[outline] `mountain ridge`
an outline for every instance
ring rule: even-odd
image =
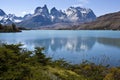
[[[52,25],[58,23],[77,23],[75,22],[79,23],[90,22],[95,20],[96,18],[96,16],[92,10],[90,9],[79,7],[70,7],[64,11],[60,10],[59,10],[54,7],[50,10],[48,10],[47,5],[42,6],[44,7],[38,7],[35,9],[33,14],[27,14],[23,17],[18,17],[12,14],[8,15],[6,13],[6,15],[1,17],[0,23],[4,24],[8,24],[7,20],[1,21],[3,19],[7,19],[9,20],[9,24],[12,23],[16,23],[17,26],[29,28],[40,28],[41,26]]]
[[[54,6],[50,11],[50,13],[47,7],[47,5],[42,6],[44,7],[37,7],[34,12],[34,13],[31,18],[23,21],[17,24],[20,26],[30,28],[40,28],[41,26],[52,25],[58,23],[69,23],[67,24],[71,23],[75,23],[76,22],[81,23],[88,22],[92,21],[96,19],[96,16],[92,10],[90,9],[78,7],[71,7],[64,11],[60,10],[57,10]],[[84,11],[84,13],[81,12]]]

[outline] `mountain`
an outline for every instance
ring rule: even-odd
[[[68,20],[71,22],[88,22],[92,21],[96,19],[96,16],[91,9],[84,8],[78,7],[72,7],[68,8],[66,12]]]
[[[30,18],[26,19],[19,23],[18,22],[18,26],[29,28],[34,28],[45,25],[49,25],[52,24],[49,13],[48,9],[46,5],[42,6],[44,7],[37,7],[34,12],[35,13],[31,15]]]
[[[54,7],[53,7],[50,12],[50,16],[53,23],[66,22],[67,22],[66,18],[67,20],[67,15],[63,12],[60,10],[58,10]]]
[[[16,23],[20,22],[24,19],[22,17],[18,17],[14,15],[16,14],[8,14],[7,17],[9,19],[13,22]]]
[[[59,10],[54,7],[50,10],[47,8],[47,5],[42,6],[44,7],[38,7],[35,9],[33,14],[27,14],[23,17],[18,17],[14,15],[16,14],[7,14],[2,10],[0,8],[0,23],[4,25],[6,25],[14,23],[18,26],[22,27],[31,28],[39,28],[47,26],[47,27],[49,26],[51,27],[59,24],[61,26],[65,26],[63,25],[64,23],[66,27],[69,27],[73,22],[74,24],[77,23],[75,24],[81,23],[94,21],[96,18],[96,16],[92,10],[90,9],[79,7],[70,7],[67,9],[63,11],[64,10]]]
[[[9,14],[7,15],[1,8],[0,10],[0,23],[5,25],[9,25],[9,24],[21,22],[23,19],[22,17],[18,17],[14,15],[16,14]]]
[[[39,28],[52,25],[56,24],[60,23],[58,24],[63,23],[61,24],[65,23],[67,24],[74,23],[79,23],[90,22],[96,19],[96,16],[92,10],[90,9],[78,7],[71,7],[64,11],[60,10],[59,10],[54,7],[50,10],[50,13],[47,7],[47,5],[42,6],[44,7],[38,7],[34,10],[34,14],[31,15],[29,19],[24,20],[21,22],[17,24],[19,26],[29,28]]]
[[[47,6],[47,5],[42,6],[44,7],[37,7],[34,12],[34,16],[40,15],[45,17],[48,18],[49,18],[49,12]]]
[[[102,30],[120,30],[120,12],[114,12],[116,13],[112,13],[108,14],[98,17],[95,21],[88,23],[82,24],[84,25],[76,26],[75,30],[76,29],[89,29]],[[75,27],[74,25],[73,28]]]
[[[32,17],[32,14],[28,14],[24,15],[23,19],[26,20]]]

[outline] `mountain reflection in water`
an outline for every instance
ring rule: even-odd
[[[49,39],[51,38],[47,39],[33,40],[26,40],[25,43],[27,45],[34,45],[38,47],[45,47],[46,51],[45,49],[45,52],[48,52],[49,48],[50,49],[55,52],[55,51],[60,50],[66,50],[76,52],[74,51],[78,52],[83,51],[87,51],[91,49],[94,45],[96,41],[96,38],[92,37],[83,37],[79,38],[53,38]]]
[[[30,31],[24,31],[21,33],[0,33],[0,43],[3,42],[10,44],[12,43],[15,44],[20,42],[25,45],[23,47],[28,49],[30,50],[34,50],[35,47],[45,47],[45,49],[44,53],[48,56],[52,57],[52,59],[56,59],[63,58],[67,61],[71,62],[75,64],[77,64],[81,63],[82,60],[88,60],[98,64],[102,62],[100,61],[104,61],[104,64],[119,65],[120,65],[120,35],[120,31],[108,31],[84,30],[80,30],[76,31],[68,30],[32,30]]]
[[[113,46],[119,48],[120,48],[120,38],[97,38],[97,41],[102,44],[104,45]]]

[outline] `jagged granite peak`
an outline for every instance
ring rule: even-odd
[[[37,15],[41,15],[45,17],[49,17],[49,11],[47,7],[47,5],[42,6],[44,7],[37,7],[34,12],[35,17]]]
[[[50,14],[52,22],[65,22],[66,18],[66,14],[63,12],[61,11],[63,10],[58,10],[54,7],[50,10]]]
[[[81,12],[83,17],[87,18],[91,18],[96,19],[96,16],[93,11],[89,8],[76,7],[77,10]]]
[[[50,14],[53,15],[59,14],[59,11],[54,7],[50,10]]]
[[[76,7],[77,10],[81,12],[83,19],[84,20],[86,20],[86,22],[90,22],[95,20],[96,18],[96,16],[93,11],[89,8]]]
[[[29,15],[26,15],[27,19],[25,19],[17,25],[19,25],[19,26],[33,28],[34,26],[34,28],[44,25],[48,25],[52,24],[52,22],[50,16],[49,11],[47,7],[47,5],[42,6],[44,7],[37,7],[34,12],[35,13],[31,15],[31,13],[28,18],[27,16]],[[25,17],[25,16],[24,15],[24,17]]]
[[[36,14],[42,12],[42,7],[37,7],[34,12],[34,14]]]
[[[90,22],[96,20],[96,16],[92,10],[90,8],[89,11],[86,15],[85,13],[85,19],[88,21],[86,22]]]
[[[59,17],[63,15],[64,15],[66,14],[61,11],[63,10],[58,10],[54,7],[53,7],[50,12],[50,14],[57,17],[58,16]]]
[[[14,14],[9,14],[7,15],[8,19],[9,19],[13,22],[17,23],[22,21],[24,19],[22,17],[18,17]]]
[[[79,19],[82,19],[82,15],[81,12],[74,7],[71,7],[67,9],[66,12],[67,17],[69,21],[73,22],[77,22],[81,20]]]
[[[6,14],[1,8],[0,11],[0,16],[5,16]]]
[[[26,20],[31,18],[32,16],[33,15],[29,13],[29,14],[24,15],[23,19]]]
[[[69,20],[73,22],[89,22],[96,19],[96,16],[91,9],[87,8],[77,7],[71,7],[67,9],[66,12],[68,19]]]
[[[43,7],[43,9],[48,9],[46,3]]]

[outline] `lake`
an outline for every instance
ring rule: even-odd
[[[104,65],[109,64],[113,66],[117,66],[120,65],[120,31],[114,31],[110,30],[106,31],[100,30],[96,31],[96,30],[59,30],[31,30],[29,31],[23,31],[20,33],[0,33],[0,41],[2,42],[6,42],[10,44],[12,44],[21,43],[25,45],[23,47],[28,49],[30,50],[34,50],[34,47],[45,47],[44,53],[48,56],[52,57],[53,59],[57,59],[64,58],[65,60],[74,64],[78,64],[82,62],[84,60],[88,60],[95,63]]]

